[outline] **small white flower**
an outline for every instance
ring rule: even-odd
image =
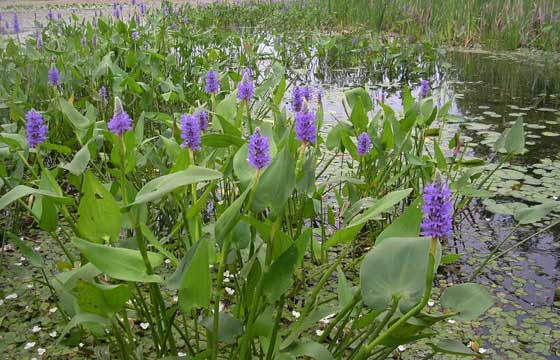
[[[224,273],[224,277],[229,278],[231,275],[229,271],[227,269]]]
[[[34,250],[38,252],[39,250],[40,252],[41,248],[40,246],[36,246],[35,248],[34,246]]]
[[[28,284],[27,287],[28,289],[32,289],[34,287],[33,284]]]
[[[4,298],[7,300],[15,299],[19,296],[15,293],[13,293],[8,295]]]
[[[324,332],[323,330],[319,329],[318,328],[315,332],[317,336],[322,336]]]
[[[164,263],[165,261],[165,264],[170,264],[171,263],[170,259],[165,259]]]
[[[53,307],[49,309],[49,313],[52,313],[50,314],[57,312],[58,308],[57,307]]]
[[[299,314],[301,313],[295,310],[294,311],[293,309],[292,314],[296,319],[299,318],[301,314]]]
[[[480,349],[479,347],[479,353],[483,354],[487,352],[487,349],[481,347]]]
[[[34,342],[27,342],[24,347],[25,350],[28,350],[34,347],[37,344]]]
[[[26,260],[26,259],[23,255],[21,258],[20,256],[20,261],[22,261],[22,262]]]
[[[149,327],[149,323],[140,323],[140,327],[144,330],[145,330]]]
[[[79,346],[81,349],[84,345],[84,343],[80,342],[79,345]]]
[[[431,300],[429,300],[428,303],[427,303],[429,307],[433,307],[435,304],[435,302]]]
[[[32,328],[31,332],[32,331],[33,333],[37,333],[41,331],[41,327],[36,325]]]
[[[37,358],[36,357],[32,357],[31,360],[37,360]]]
[[[224,277],[223,280],[224,283],[229,283],[230,281],[231,280],[227,277]]]
[[[50,337],[55,338],[56,338],[58,334],[56,330],[55,330],[49,333],[49,335]]]
[[[225,305],[224,303],[220,301],[219,304],[219,312],[221,312],[225,309]]]
[[[16,261],[15,266],[22,266],[22,262],[17,262]]]
[[[37,351],[39,356],[41,356],[45,354],[46,350],[47,349],[42,348],[38,348],[38,350]]]
[[[399,347],[398,345],[398,350],[401,352],[405,351],[407,348],[405,346],[401,345]]]
[[[183,352],[179,352],[176,354],[180,357],[185,357],[186,355],[187,354]]]
[[[231,288],[227,287],[225,287],[225,291],[231,296],[233,296],[235,294],[235,290]]]
[[[333,314],[330,314],[321,319],[320,322],[324,324],[328,324],[333,317],[335,317],[336,314],[332,313]]]
[[[454,320],[450,319],[446,321],[450,324],[454,324],[457,322]]]
[[[0,306],[4,304],[4,300],[0,299]]]
[[[176,294],[172,299],[174,303],[177,303],[178,301],[178,297]]]

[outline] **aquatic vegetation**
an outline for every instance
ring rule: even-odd
[[[327,125],[322,94],[294,69],[296,43],[316,40],[282,38],[278,51],[270,53],[271,34],[227,34],[205,30],[210,18],[221,17],[221,21],[255,21],[263,7],[255,5],[250,16],[224,4],[203,10],[164,3],[161,9],[140,10],[139,21],[115,2],[111,16],[98,16],[85,26],[51,19],[46,28],[43,51],[30,39],[21,43],[11,38],[3,39],[0,57],[6,79],[0,88],[1,132],[0,203],[6,239],[24,253],[33,267],[41,269],[42,281],[66,325],[49,337],[69,348],[84,342],[92,353],[128,359],[147,357],[248,358],[383,359],[405,346],[426,340],[430,355],[479,356],[480,349],[447,335],[440,327],[448,321],[467,323],[484,315],[495,302],[483,285],[470,281],[442,287],[434,279],[445,265],[457,261],[447,242],[460,234],[461,215],[475,198],[490,198],[489,183],[510,160],[526,151],[523,118],[501,132],[494,143],[498,161],[464,158],[468,141],[458,132],[448,141],[444,135],[451,121],[450,102],[435,102],[425,82],[416,97],[405,83],[401,85],[402,107],[392,107],[357,85],[346,90],[342,102],[347,116]],[[556,209],[556,203],[528,207],[514,215],[520,225],[539,221]],[[34,233],[58,248],[42,256],[27,244]],[[499,247],[476,265],[478,273],[508,251]],[[417,53],[397,54],[384,48],[385,57],[405,63]],[[334,37],[316,51],[335,48],[348,40]],[[298,22],[309,17],[297,4],[285,11],[299,15]],[[83,39],[97,39],[91,49],[82,47]],[[23,351],[35,349],[36,342],[26,340]],[[31,333],[42,332],[40,324]],[[5,301],[18,299],[10,294]]]

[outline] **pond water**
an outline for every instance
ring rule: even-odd
[[[473,205],[448,245],[449,251],[469,255],[462,257],[461,265],[450,268],[441,281],[453,282],[465,280],[484,257],[516,224],[511,216],[489,211],[498,204],[511,204],[510,209],[548,198],[557,199],[560,193],[560,67],[557,55],[505,53],[501,54],[465,51],[448,51],[442,60],[443,64],[431,78],[434,100],[441,105],[452,98],[452,132],[460,127],[470,149],[467,153],[472,156],[493,157],[492,145],[500,133],[520,116],[524,117],[527,153],[506,164],[504,172],[498,172],[492,188],[500,194],[496,199],[484,201]],[[474,332],[481,335],[484,346],[507,358],[541,358],[556,359],[559,346],[560,310],[554,291],[560,286],[560,225],[542,233],[486,269],[477,280],[494,289],[495,298],[503,311],[489,314]],[[349,69],[329,69],[328,83],[322,83],[326,96],[326,122],[347,119],[341,101],[344,89],[369,83],[373,97],[380,99],[398,109],[401,103],[400,86],[394,80],[375,73],[363,68]],[[504,248],[534,233],[535,227],[521,228]],[[412,89],[418,88],[419,80],[407,82]]]

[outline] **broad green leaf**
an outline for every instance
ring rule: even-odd
[[[202,136],[202,141],[203,145],[217,148],[228,147],[231,145],[236,145],[234,146],[241,147],[246,141],[239,137],[233,135],[227,134],[206,134]]]
[[[210,305],[211,291],[211,277],[209,265],[209,244],[207,240],[203,238],[199,242],[191,262],[183,274],[179,289],[179,306],[184,313],[189,313],[192,309],[199,308],[206,308]]]
[[[61,333],[56,343],[58,345],[63,339],[66,334],[73,328],[79,325],[84,324],[91,323],[103,326],[109,326],[110,323],[109,320],[104,317],[95,314],[85,313],[77,313],[64,328]]]
[[[365,222],[360,224],[345,227],[336,231],[329,239],[325,244],[325,248],[327,249],[333,246],[340,244],[346,244],[352,242],[358,235],[365,224]]]
[[[409,237],[415,237],[419,236],[420,230],[420,225],[422,221],[422,212],[421,210],[422,198],[418,196],[407,209],[386,228],[378,236],[376,240],[376,245],[379,245],[383,240],[388,238]]]
[[[357,134],[359,134],[367,130],[368,120],[367,114],[364,108],[363,102],[361,98],[358,98],[355,104],[352,108],[350,119],[351,124],[352,123]]]
[[[377,201],[368,209],[361,214],[357,216],[351,221],[349,225],[351,226],[365,223],[381,213],[389,209],[404,199],[412,192],[411,188],[407,189],[394,191],[386,195],[382,198]]]
[[[268,270],[263,277],[263,293],[269,300],[272,303],[281,297],[280,296],[286,292],[292,284],[293,278],[293,272],[297,265],[302,260],[306,248],[309,243],[311,235],[311,229],[308,229],[302,233],[298,239],[273,262]]]
[[[4,209],[7,206],[13,202],[23,197],[30,195],[39,195],[47,197],[56,202],[68,205],[73,204],[73,199],[59,195],[51,191],[42,190],[33,188],[23,185],[18,185],[11,190],[5,194],[0,199],[0,210]]]
[[[96,243],[116,242],[120,234],[122,222],[122,217],[119,205],[112,195],[96,178],[90,171],[85,173],[83,189],[85,193],[81,198],[78,210],[78,219],[76,225],[81,237]]]
[[[341,309],[345,307],[352,299],[352,293],[345,275],[340,266],[337,270],[338,280],[337,288],[339,305]]]
[[[218,218],[215,225],[215,236],[218,241],[222,243],[225,237],[230,235],[230,233],[241,217],[241,209],[246,197],[251,190],[251,187],[247,187],[247,189],[242,193],[239,196]]]
[[[475,352],[466,346],[462,343],[456,340],[448,339],[443,339],[436,344],[432,343],[427,343],[435,352],[448,354],[462,356],[469,356],[478,357],[482,356],[482,354]]]
[[[91,142],[86,143],[75,155],[71,162],[61,167],[65,169],[74,175],[79,176],[85,171],[90,160],[90,154],[89,145]]]
[[[556,209],[560,206],[560,202],[554,201],[547,201],[539,205],[534,206],[521,209],[515,212],[514,215],[515,219],[522,225],[530,224],[539,221],[546,216],[552,211]]]
[[[82,280],[78,280],[75,290],[78,305],[82,311],[108,317],[108,318],[120,311],[131,296],[131,291],[125,284],[115,285],[110,285],[94,283]]]
[[[88,260],[96,266],[100,270],[112,277],[120,280],[136,282],[162,282],[162,278],[158,275],[152,274],[147,274],[147,270],[140,251],[122,248],[113,247],[97,244],[78,238],[73,238],[72,242]],[[163,256],[156,253],[148,252],[148,259],[152,268],[159,266],[163,261]]]
[[[235,120],[237,111],[237,92],[233,91],[225,97],[222,101],[217,104],[216,109],[216,113],[221,116],[227,121],[234,124]]]
[[[345,91],[346,100],[352,109],[353,109],[359,98],[362,101],[363,107],[366,112],[373,109],[373,102],[370,96],[367,91],[363,88],[357,88]]]
[[[506,136],[505,141],[505,148],[508,154],[518,155],[524,153],[525,149],[524,129],[523,124],[523,118],[520,116],[513,126],[509,131]]]
[[[322,360],[333,360],[335,359],[325,346],[316,342],[309,342],[301,343],[297,342],[287,347],[283,352],[296,356],[296,358],[303,357],[309,357],[313,359]]]
[[[205,168],[196,166],[191,166],[184,170],[158,177],[147,183],[137,194],[134,202],[128,206],[136,205],[157,200],[169,193],[177,189],[190,184],[214,180],[222,177],[221,173],[215,170]]]
[[[243,326],[242,322],[237,319],[230,314],[221,312],[219,314],[218,340],[224,343],[229,344],[233,344],[240,335],[243,334]],[[214,317],[210,316],[202,321],[202,325],[208,330],[211,336],[213,336],[213,323]]]
[[[270,216],[274,218],[282,213],[283,209],[295,186],[295,162],[292,158],[288,146],[285,146],[276,156],[262,174],[258,183],[255,196],[251,206],[255,212],[259,212],[263,210],[267,207],[271,208],[271,212]]]
[[[414,238],[388,238],[368,252],[361,265],[360,272],[360,280],[362,296],[365,304],[375,310],[386,310],[392,303],[393,296],[400,298],[399,307],[403,313],[409,310],[422,299],[425,287],[431,239],[426,237],[418,237]]]
[[[462,283],[464,284],[455,285],[446,289],[440,299],[442,305],[448,312],[458,312],[458,315],[454,316],[455,319],[467,321],[476,319],[483,314],[492,306],[494,302],[491,296],[482,285],[474,283]]]
[[[58,103],[62,112],[67,120],[77,129],[87,129],[93,122],[89,119],[83,115],[77,110],[74,108],[75,107],[63,98],[58,98]]]

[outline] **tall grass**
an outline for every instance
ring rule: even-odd
[[[356,26],[365,25],[377,31],[389,31],[416,37],[428,36],[453,45],[471,46],[478,44],[493,48],[515,49],[521,47],[531,47],[550,50],[560,50],[560,1],[554,0],[315,0],[322,6],[327,8],[330,15],[334,15],[342,26]]]

